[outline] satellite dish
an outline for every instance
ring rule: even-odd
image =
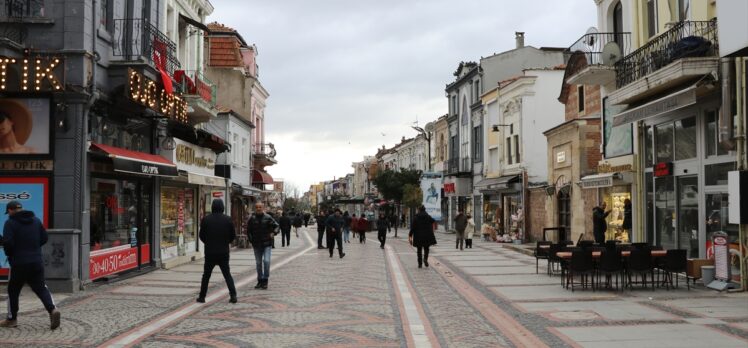
[[[602,64],[608,66],[612,66],[616,63],[622,58],[621,54],[621,50],[619,46],[616,42],[608,42],[604,47],[602,53]]]
[[[586,32],[586,34],[583,41],[587,46],[591,46],[591,47],[595,45],[597,38],[597,36],[591,34],[597,34],[598,32],[597,28],[593,27],[590,27]]]

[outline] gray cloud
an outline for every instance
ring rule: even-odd
[[[293,182],[304,190],[310,183],[342,175],[350,171],[350,162],[371,154],[383,144],[391,146],[403,136],[414,136],[409,126],[417,118],[422,125],[447,111],[443,87],[454,79],[452,73],[460,61],[474,60],[514,47],[514,31],[525,31],[527,45],[567,47],[597,22],[594,0],[528,0],[522,1],[472,0],[460,2],[440,0],[385,0],[375,1],[329,0],[306,1],[212,0],[215,10],[209,18],[237,29],[248,42],[257,44],[259,52],[260,79],[271,95],[266,110],[267,140],[277,143],[279,164],[269,169],[272,174]],[[309,171],[301,166],[328,161],[328,166]]]

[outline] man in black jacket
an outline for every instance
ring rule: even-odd
[[[44,305],[50,316],[50,327],[53,331],[60,326],[60,314],[44,281],[44,266],[42,258],[41,247],[48,241],[48,235],[40,220],[30,211],[23,210],[21,203],[17,201],[10,201],[6,206],[6,214],[10,215],[3,228],[3,247],[8,258],[11,270],[8,282],[8,299],[9,305],[7,319],[0,322],[0,327],[17,327],[17,315],[19,308],[19,295],[24,284],[28,283]]]
[[[437,243],[434,233],[434,219],[426,213],[424,205],[418,208],[418,212],[412,222],[409,234],[409,243],[417,248],[417,254],[418,268],[422,268],[422,264],[429,268],[428,260],[429,248]]]
[[[276,221],[268,214],[264,210],[264,204],[258,201],[255,205],[255,213],[251,215],[247,223],[247,230],[248,238],[253,247],[256,263],[256,267],[258,282],[254,289],[267,289],[268,285],[271,257],[272,246],[278,225]]]
[[[605,220],[610,213],[610,210],[606,211],[607,203],[603,201],[598,207],[593,208],[593,233],[596,243],[601,244],[605,243],[605,233],[607,230],[607,221]]]
[[[378,239],[380,242],[380,248],[383,249],[385,244],[387,231],[389,224],[388,220],[385,216],[383,212],[380,212],[378,219],[377,218],[376,223],[378,234]]]
[[[325,249],[325,248],[322,244],[323,238],[325,233],[327,216],[325,215],[324,210],[320,209],[319,214],[315,217],[317,225],[317,229],[318,237],[317,239],[318,243],[318,249]]]
[[[278,221],[279,226],[281,231],[282,241],[282,247],[289,245],[290,247],[290,236],[292,224],[291,219],[285,211],[284,211]]]
[[[229,263],[230,243],[235,239],[236,234],[232,219],[224,214],[224,204],[222,199],[214,199],[212,203],[211,213],[203,218],[200,224],[199,237],[205,246],[204,272],[202,278],[200,293],[197,302],[204,303],[211,275],[214,267],[219,266],[228,288],[230,296],[230,303],[237,303],[237,294],[233,278],[230,272]]]
[[[336,241],[338,246],[339,256],[341,259],[346,255],[343,251],[342,240],[342,230],[345,222],[341,215],[341,209],[336,209],[334,213],[329,215],[326,221],[327,231],[327,244],[329,252],[330,258],[332,258],[335,245]]]

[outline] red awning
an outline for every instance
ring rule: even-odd
[[[255,184],[273,184],[273,179],[271,175],[264,171],[256,169],[255,168],[252,172],[252,183]]]
[[[176,165],[162,156],[130,150],[102,144],[92,143],[91,150],[102,152],[108,155],[114,162],[114,170],[117,171],[139,174],[167,176],[178,176]]]

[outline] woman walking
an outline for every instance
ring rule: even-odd
[[[365,232],[368,230],[369,226],[369,222],[363,214],[361,214],[363,215],[359,218],[357,226],[358,226],[359,242],[361,243],[365,243],[366,241]]]
[[[435,220],[425,212],[425,206],[418,207],[418,211],[412,223],[409,234],[409,241],[411,245],[415,246],[417,250],[418,268],[422,268],[422,265],[429,266],[428,261],[429,247],[437,244],[434,233],[434,224]]]
[[[465,232],[465,248],[469,248],[472,249],[472,242],[476,227],[474,221],[474,220],[470,214],[467,214],[468,221],[467,222],[467,226]]]

